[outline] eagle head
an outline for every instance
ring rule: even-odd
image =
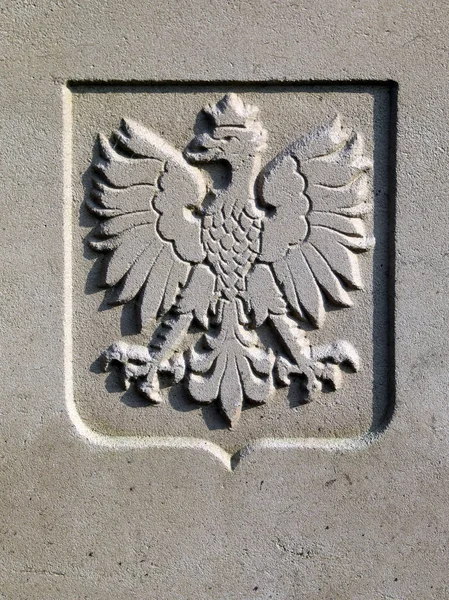
[[[237,166],[241,161],[258,154],[266,149],[267,133],[258,119],[259,109],[254,106],[245,104],[238,95],[231,93],[226,95],[214,105],[207,105],[203,110],[211,128],[208,132],[198,133],[189,144],[184,152],[186,158],[192,162],[206,162],[223,160],[229,162],[233,166]]]

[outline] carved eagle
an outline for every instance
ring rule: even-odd
[[[192,398],[199,403],[218,402],[230,426],[238,421],[244,401],[255,404],[265,403],[275,391],[275,383],[289,385],[291,375],[302,376],[310,400],[325,380],[338,387],[341,375],[339,365],[347,361],[356,371],[360,360],[352,344],[341,340],[325,347],[310,346],[303,326],[306,322],[319,329],[323,324],[328,303],[343,308],[352,306],[349,290],[363,288],[357,253],[373,247],[373,238],[366,234],[363,218],[371,209],[369,177],[371,162],[365,157],[362,137],[342,126],[339,117],[293,142],[261,171],[261,158],[267,144],[267,134],[258,117],[258,108],[245,104],[236,94],[228,94],[215,105],[203,108],[209,126],[195,137],[182,154],[150,130],[127,118],[109,140],[100,134],[98,154],[93,159],[92,191],[86,207],[100,219],[89,242],[95,251],[107,253],[103,284],[112,289],[107,296],[111,305],[135,301],[140,327],[156,325],[148,347],[116,342],[101,354],[105,370],[112,365],[118,366],[125,389],[132,383],[152,403],[162,402],[159,386],[159,371],[173,372],[176,383],[184,379]],[[225,187],[207,183],[203,164],[213,161],[226,166],[231,175]],[[282,342],[282,351],[265,348],[256,331],[265,323],[276,329]],[[199,344],[184,353],[179,352],[181,341],[194,321],[206,330]]]

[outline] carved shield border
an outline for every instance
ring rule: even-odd
[[[328,452],[347,452],[361,450],[377,441],[388,426],[394,411],[394,382],[392,376],[389,386],[389,397],[387,409],[381,423],[359,437],[323,438],[312,437],[284,438],[264,437],[247,444],[232,455],[220,446],[208,440],[196,437],[150,436],[134,436],[108,435],[95,431],[82,419],[74,399],[73,387],[72,300],[72,129],[72,89],[90,82],[70,82],[62,88],[63,99],[64,151],[64,241],[65,261],[64,284],[65,311],[64,315],[65,333],[65,354],[64,358],[65,370],[65,391],[67,412],[78,434],[87,441],[95,445],[115,450],[126,449],[166,448],[203,450],[215,457],[227,469],[232,471],[243,458],[256,451],[265,450],[318,450]],[[389,237],[390,245],[390,260],[393,265],[394,250],[393,243],[395,192],[395,161],[396,86],[389,83],[390,110],[389,203],[391,229]],[[390,373],[394,373],[394,348],[393,327],[391,327],[390,344]],[[394,314],[393,305],[393,294],[390,286],[390,315]],[[302,82],[290,81],[289,85],[301,85]],[[282,85],[287,82],[270,82],[270,84]],[[343,86],[342,82],[334,82],[334,86]],[[142,82],[142,85],[149,85],[155,82]],[[365,82],[371,85],[383,82]],[[255,86],[265,82],[254,82]],[[192,82],[202,86],[202,82]],[[217,82],[225,86],[227,82]],[[252,85],[245,81],[244,86]],[[207,87],[211,82],[204,82]],[[231,87],[238,87],[238,82]],[[94,84],[101,85],[101,81]]]

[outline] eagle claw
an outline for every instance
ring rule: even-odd
[[[182,354],[175,354],[168,360],[157,362],[147,347],[119,341],[114,343],[100,354],[100,361],[104,372],[110,370],[111,366],[117,366],[123,389],[128,390],[132,382],[135,382],[137,391],[152,403],[162,403],[158,375],[160,371],[171,373],[174,377],[174,382],[177,383],[183,379],[185,372],[185,362]]]
[[[360,364],[360,360],[357,352],[351,344],[345,341],[338,341],[326,346],[311,346],[302,349],[302,354],[301,359],[293,363],[281,355],[276,361],[275,366],[277,377],[280,384],[288,386],[292,375],[301,375],[305,377],[305,384],[308,394],[309,401],[313,400],[314,396],[322,389],[322,382],[325,381],[331,385],[334,390],[340,389],[342,382],[342,374],[340,365],[344,363],[349,364],[355,372],[359,370]]]
[[[157,372],[155,373],[156,385],[154,385],[154,377],[152,383],[148,383],[148,378],[152,365],[152,356],[146,347],[120,341],[112,344],[111,346],[101,353],[100,360],[104,371],[109,371],[112,365],[118,367],[119,376],[124,389],[128,390],[132,382],[136,382],[136,387],[138,391],[152,402],[156,403],[161,402],[159,395],[159,388],[157,380]]]

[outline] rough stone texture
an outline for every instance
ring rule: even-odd
[[[260,598],[381,599],[449,598],[447,541],[449,516],[446,487],[449,467],[447,292],[448,271],[447,154],[447,14],[441,2],[373,2],[253,3],[184,2],[144,3],[131,0],[125,3],[16,2],[4,4],[2,115],[2,356],[3,362],[0,455],[2,463],[0,596],[9,599],[105,598],[214,599]],[[71,183],[70,170],[89,167],[92,137],[72,153],[66,131],[74,124],[67,110],[67,98],[82,82],[96,88],[98,95],[74,98],[75,112],[85,101],[84,131],[109,133],[126,114],[163,135],[169,111],[184,115],[164,136],[180,150],[190,138],[193,119],[202,105],[229,91],[244,92],[245,83],[275,82],[330,86],[322,95],[344,92],[339,86],[353,86],[356,100],[340,99],[340,111],[354,128],[360,87],[384,83],[391,106],[380,110],[377,130],[390,137],[389,173],[379,183],[380,197],[389,189],[389,217],[374,234],[390,241],[390,325],[394,347],[385,372],[391,372],[391,419],[377,438],[363,445],[337,441],[366,430],[367,412],[359,424],[343,419],[334,438],[329,438],[330,426],[318,440],[316,414],[310,415],[299,439],[255,445],[227,469],[222,460],[189,444],[152,448],[123,442],[112,447],[82,436],[69,410],[72,338],[66,334],[73,323],[74,391],[87,355],[76,355],[77,328],[83,326],[76,299],[83,277],[71,279],[67,252],[72,246],[73,264],[85,257],[76,255],[74,236],[69,224],[71,196],[79,202],[78,182]],[[164,107],[146,115],[145,96],[150,87],[163,82],[172,89]],[[186,101],[184,112],[172,107],[190,94],[177,85],[191,82],[206,102]],[[306,107],[301,134],[318,123]],[[115,436],[118,422],[102,423]],[[361,338],[365,333],[349,322],[349,330]],[[317,409],[325,420],[326,404]],[[242,446],[236,439],[228,450]],[[84,130],[74,127],[74,139]],[[282,437],[284,417],[277,428]]]

